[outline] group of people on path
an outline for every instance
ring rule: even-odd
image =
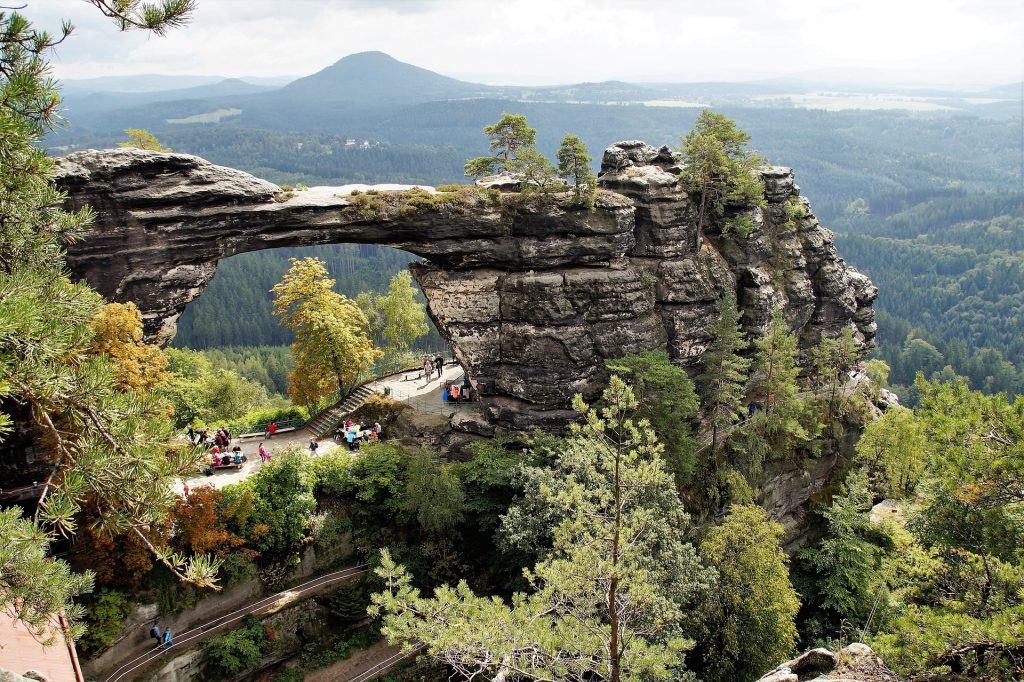
[[[436,371],[437,378],[441,378],[443,374],[444,358],[440,355],[424,355],[422,360],[423,372],[425,382],[429,383],[433,377],[433,375]]]
[[[344,439],[346,442],[350,451],[357,450],[362,442],[382,440],[383,435],[382,428],[379,422],[375,422],[371,428],[364,428],[364,424],[358,424],[349,419],[343,425],[339,425],[335,435],[337,439]]]
[[[230,432],[225,426],[222,426],[215,431],[214,435],[210,435],[208,429],[203,428],[199,429],[194,429],[191,425],[186,433],[187,437],[192,444],[197,446],[204,445],[210,448],[216,446],[223,450],[229,445],[232,438]]]
[[[473,398],[472,392],[473,390],[467,376],[463,375],[461,381],[457,381],[447,382],[442,393],[442,400],[445,402],[472,402]]]
[[[150,631],[150,636],[156,640],[156,648],[169,648],[173,646],[172,633],[171,629],[169,628],[162,632],[160,627],[158,625],[154,625]]]
[[[217,429],[213,436],[208,435],[208,429],[195,429],[190,426],[187,432],[188,440],[195,445],[205,445],[209,447],[205,471],[206,475],[212,475],[216,467],[239,466],[247,461],[240,445],[236,444],[228,450],[232,440],[230,432],[223,426]],[[382,436],[382,428],[379,422],[375,422],[372,427],[366,428],[361,424],[356,424],[349,419],[343,426],[339,426],[336,433],[337,440],[346,440],[350,451],[358,449],[360,443],[369,440],[379,440]],[[259,442],[257,453],[262,463],[270,462],[273,456],[263,442]],[[433,358],[424,355],[425,362],[430,359],[432,371],[435,366],[440,375],[443,365],[443,360],[440,355]],[[265,435],[268,440],[277,432],[277,425],[272,420],[266,427]],[[312,455],[316,455],[320,444],[315,437],[310,439],[309,450]],[[188,496],[189,492],[187,484],[184,484],[184,496]]]

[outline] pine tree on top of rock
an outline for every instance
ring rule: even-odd
[[[698,244],[707,228],[718,223],[723,234],[735,233],[745,238],[753,228],[753,224],[745,214],[728,216],[727,207],[751,207],[764,204],[763,184],[756,170],[765,160],[747,147],[750,140],[749,134],[737,128],[734,122],[722,114],[705,109],[698,117],[692,130],[683,140],[682,150],[685,162],[681,177],[683,185],[696,202],[697,212]]]
[[[125,148],[134,148],[153,151],[164,152],[170,152],[172,149],[164,145],[149,131],[142,129],[127,128],[124,131],[129,140],[118,143],[118,147]]]
[[[584,143],[577,135],[567,133],[563,138],[557,156],[559,162],[558,171],[559,176],[572,184],[574,193],[574,201],[579,204],[584,204],[593,207],[596,191],[596,177],[591,170],[590,165],[592,160]]]
[[[555,178],[555,170],[547,159],[536,148],[536,129],[529,127],[525,115],[505,113],[496,124],[483,127],[483,131],[490,139],[490,148],[495,155],[475,158],[467,162],[464,167],[465,175],[472,177],[480,177],[498,174],[506,174],[520,179],[523,190],[534,189],[547,189]]]

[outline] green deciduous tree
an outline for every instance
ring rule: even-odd
[[[387,588],[373,597],[375,611],[384,617],[383,631],[390,641],[412,646],[425,643],[427,654],[465,675],[482,674],[495,679],[570,680],[606,679],[613,682],[667,679],[682,669],[682,654],[689,645],[682,630],[692,601],[706,590],[713,574],[700,567],[692,547],[683,541],[687,521],[648,424],[630,419],[637,406],[631,390],[615,377],[604,395],[605,409],[589,409],[577,398],[576,407],[584,412],[584,423],[574,426],[541,493],[561,512],[550,554],[527,573],[533,591],[514,595],[510,601],[476,596],[464,581],[455,587],[441,587],[429,599],[411,586],[411,576],[385,553],[379,572]]]
[[[730,682],[734,680],[754,680],[787,658],[795,645],[797,634],[795,619],[799,606],[796,593],[789,581],[786,557],[779,544],[784,532],[781,525],[768,519],[764,511],[753,505],[733,505],[721,524],[711,529],[700,544],[700,557],[719,572],[716,589],[710,594],[704,611],[703,630],[696,652],[701,659],[700,677],[709,682]]]
[[[871,382],[871,395],[872,399],[877,399],[881,393],[881,389],[885,388],[888,384],[890,372],[890,367],[886,362],[876,359],[870,359],[863,363],[864,370],[866,375]]]
[[[243,621],[241,627],[210,639],[206,646],[206,658],[216,673],[222,678],[229,678],[256,667],[262,658],[264,650],[269,643],[266,637],[264,625],[255,616],[247,616]]]
[[[919,371],[929,376],[943,367],[944,361],[942,353],[930,343],[920,338],[911,338],[906,343],[900,355],[900,362],[905,366],[914,368],[914,371]]]
[[[246,539],[250,546],[264,554],[283,556],[295,551],[306,534],[310,518],[317,505],[313,495],[315,481],[307,457],[294,449],[275,455],[272,461],[264,465],[254,474],[234,488],[224,490],[227,504],[237,504],[240,496],[250,495],[252,500],[252,510],[245,518],[245,527],[236,531]]]
[[[340,397],[346,396],[382,354],[374,345],[369,334],[369,323],[364,313],[354,301],[334,291],[335,281],[329,277],[324,263],[317,258],[291,259],[292,265],[280,283],[274,286],[274,313],[297,336],[292,348],[296,364],[290,375],[289,393],[296,403],[310,405],[337,390]]]
[[[229,370],[216,368],[205,354],[197,351],[170,348],[164,351],[169,363],[169,379],[156,388],[156,392],[172,405],[174,425],[180,429],[193,424],[218,425],[225,424],[268,404],[267,390],[261,385],[246,379]]]
[[[400,271],[392,277],[386,294],[378,295],[367,292],[360,294],[356,301],[369,320],[374,335],[380,340],[384,355],[384,363],[389,366],[400,364],[416,340],[429,332],[424,304],[417,300],[417,289],[413,286],[411,275],[406,271]]]
[[[919,422],[910,410],[900,407],[891,407],[880,418],[867,426],[856,447],[859,459],[864,464],[868,474],[877,487],[886,495],[893,498],[903,498],[912,496],[924,472],[926,461],[925,439]]]
[[[114,642],[124,629],[128,618],[136,609],[129,593],[112,590],[104,589],[91,598],[87,611],[86,618],[89,628],[79,643],[84,650],[93,653],[98,653],[107,648]]]
[[[733,228],[744,237],[750,230],[745,222],[727,218],[727,207],[746,208],[763,204],[763,184],[756,170],[763,163],[763,159],[745,148],[750,139],[749,135],[735,127],[735,123],[722,114],[704,110],[698,117],[692,130],[683,140],[683,152],[685,163],[681,176],[684,186],[696,202],[697,212],[698,244],[705,230],[714,223],[719,223],[726,234]]]
[[[567,133],[563,138],[557,154],[558,164],[558,175],[570,183],[573,187],[575,202],[589,206],[593,206],[596,192],[596,177],[590,168],[591,158],[586,147],[581,139],[576,135]]]
[[[460,481],[450,464],[435,464],[430,454],[424,450],[413,454],[408,461],[407,474],[408,478],[404,496],[404,511],[415,519],[422,530],[429,535],[440,535],[450,530],[464,518],[464,493]]]

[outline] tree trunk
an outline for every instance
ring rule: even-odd
[[[617,594],[619,579],[618,572],[618,566],[621,520],[620,444],[616,447],[615,460],[614,489],[614,522],[612,544],[612,574],[609,581],[608,600],[610,629],[609,652],[609,682],[621,682],[621,659],[619,637],[619,615],[617,609]]]
[[[332,347],[331,354],[332,366],[334,369],[338,386],[339,394],[339,400],[344,400],[346,393],[340,367],[336,351]]]
[[[697,255],[699,255],[702,244],[703,233],[707,199],[707,181],[703,185],[701,192],[701,200],[699,206],[697,219],[696,242],[696,247]]]

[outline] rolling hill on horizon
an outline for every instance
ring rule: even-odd
[[[74,127],[97,134],[119,131],[125,127],[142,127],[159,130],[177,125],[168,121],[192,120],[215,111],[238,110],[237,114],[216,119],[221,125],[291,130],[337,130],[338,123],[361,117],[373,120],[380,111],[391,111],[397,106],[476,99],[487,99],[507,102],[621,105],[656,105],[650,108],[714,106],[783,108],[801,106],[828,108],[830,99],[810,103],[800,96],[838,85],[792,78],[745,82],[650,83],[638,75],[638,82],[609,81],[540,86],[488,85],[461,80],[398,60],[382,51],[370,51],[346,55],[328,67],[278,86],[257,82],[263,79],[151,76],[157,82],[192,85],[167,89],[146,88],[145,76],[71,81],[65,86],[65,101]],[[849,85],[846,97],[834,97],[836,107],[881,106],[871,99],[881,93],[888,97],[882,105],[898,109],[922,109],[953,114],[968,111],[982,116],[1003,118],[1018,114],[1019,85],[1010,84],[979,93],[929,88],[897,90],[892,86],[880,86],[873,91],[863,84]]]

